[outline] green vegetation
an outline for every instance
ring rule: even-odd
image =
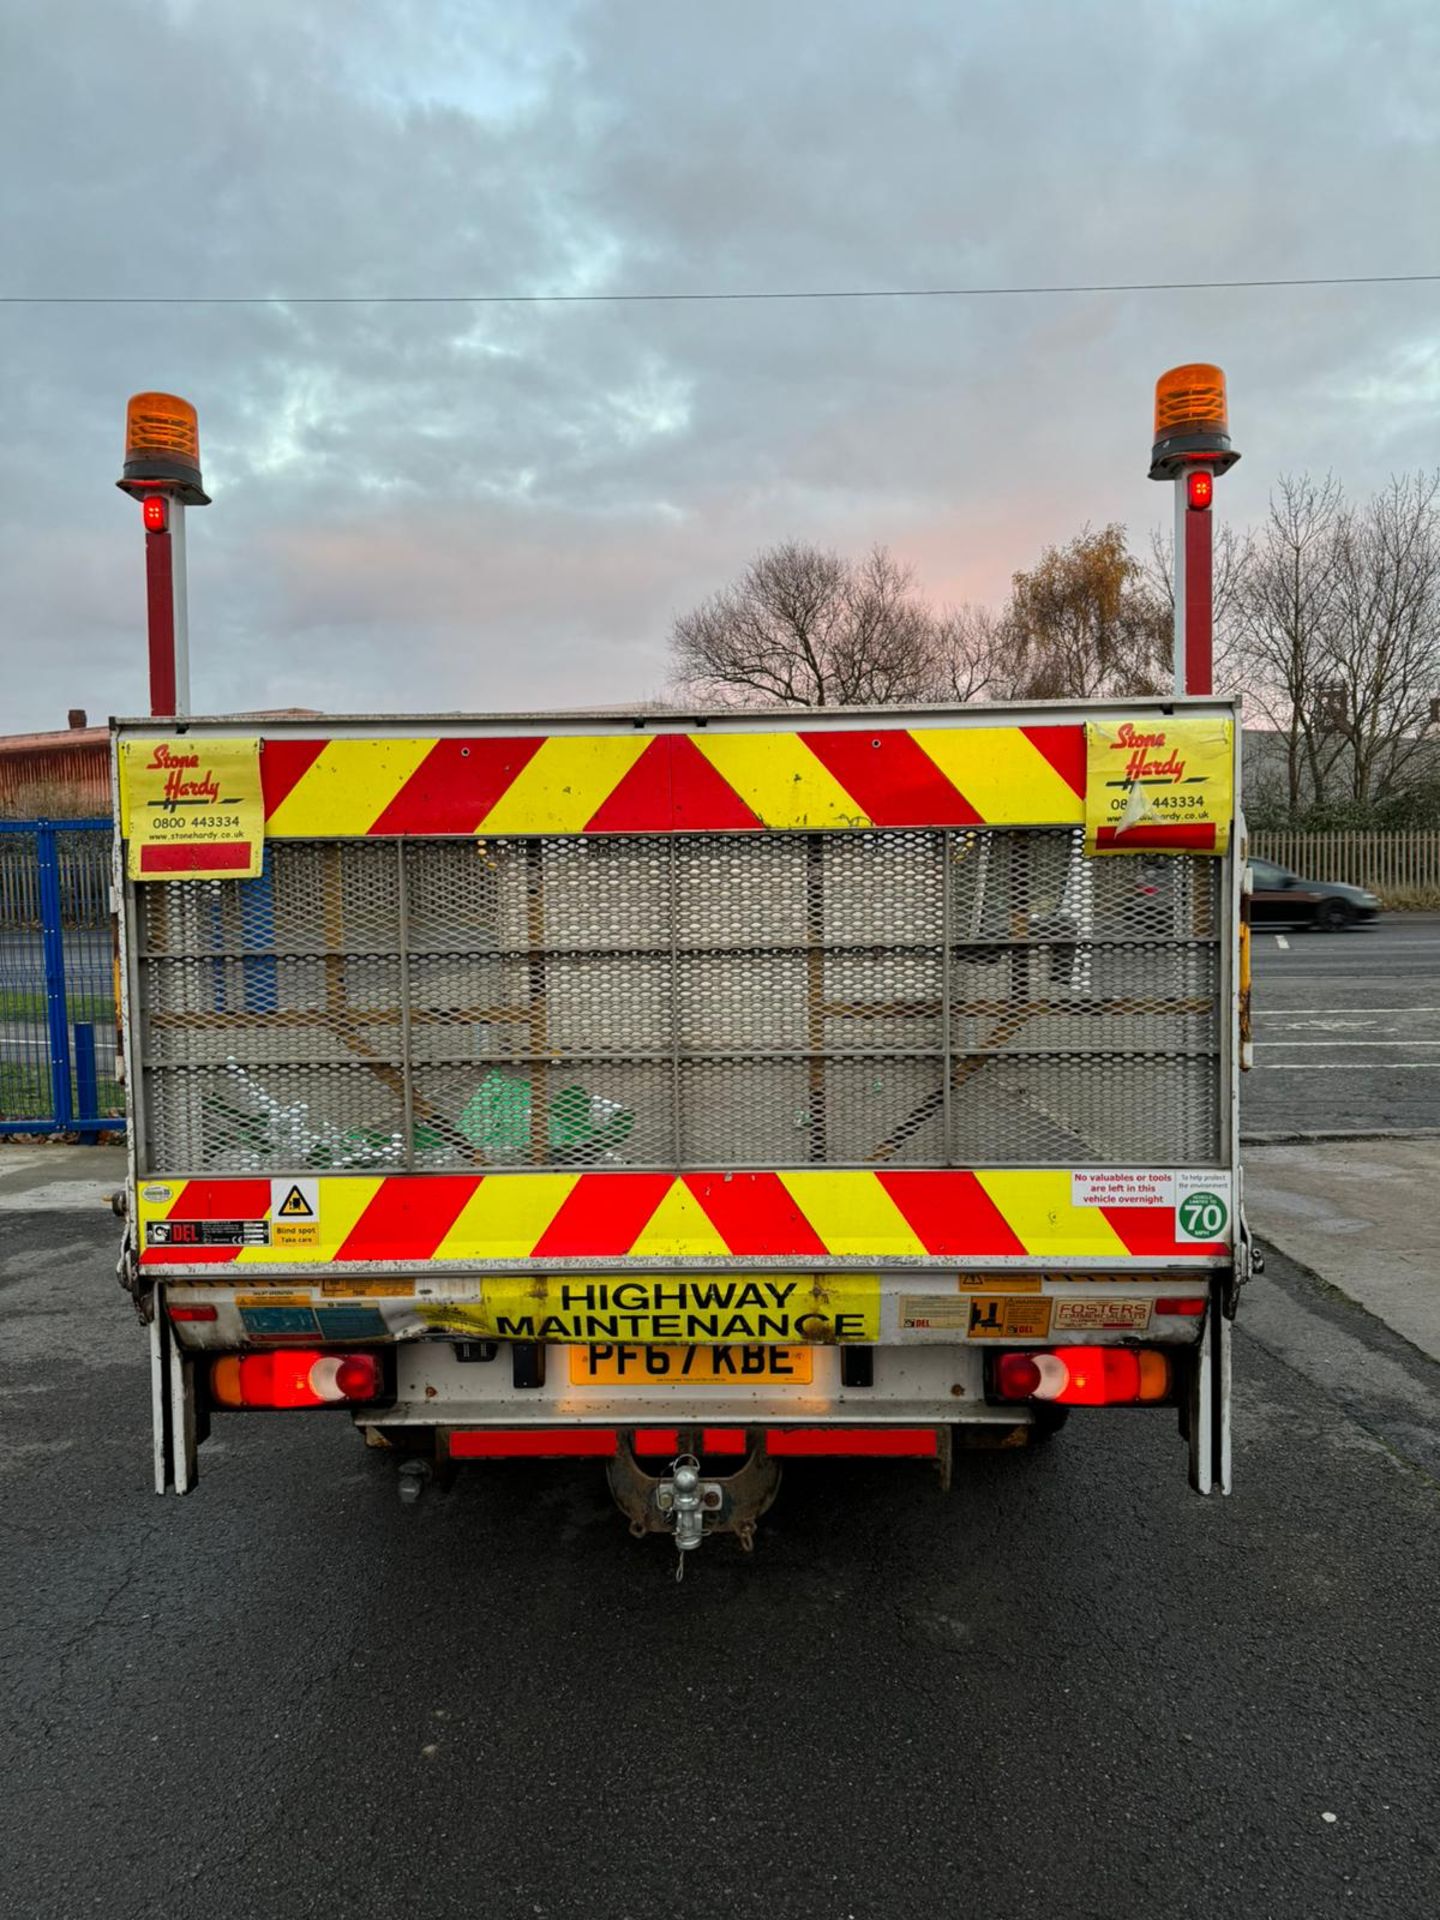
[[[0,1135],[4,1134],[6,1120],[44,1119],[52,1113],[52,1104],[48,1063],[18,1063],[0,1060]],[[122,1116],[126,1110],[123,1086],[112,1077],[101,1076],[96,1084],[99,1114]]]
[[[47,999],[43,989],[21,989],[0,987],[0,1024],[7,1022],[34,1022],[43,1024],[47,1011]],[[67,1011],[70,1021],[113,1024],[115,1012],[113,999],[107,995],[92,995],[81,993],[67,996]]]

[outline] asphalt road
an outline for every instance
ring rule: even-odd
[[[1373,925],[1337,934],[1255,931],[1253,992],[1256,1069],[1242,1082],[1242,1130],[1246,1133],[1333,1132],[1440,1127],[1440,915],[1388,915]]]
[[[17,1920],[254,1920],[336,1915],[611,1920],[869,1920],[912,1915],[1356,1917],[1430,1920],[1440,1901],[1440,1372],[1367,1317],[1273,1260],[1239,1335],[1239,1489],[1228,1502],[1191,1496],[1171,1421],[1162,1414],[1079,1416],[1048,1451],[967,1459],[947,1501],[919,1466],[793,1470],[749,1560],[725,1542],[704,1547],[678,1587],[664,1543],[631,1541],[591,1467],[478,1467],[415,1511],[400,1508],[388,1466],[331,1416],[232,1417],[205,1452],[203,1486],[185,1501],[151,1495],[144,1343],[112,1278],[113,1222],[90,1211],[0,1212],[1,1911]]]

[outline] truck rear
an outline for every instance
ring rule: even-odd
[[[670,1532],[683,1549],[720,1530],[750,1541],[787,1458],[828,1454],[931,1461],[947,1484],[955,1448],[1032,1444],[1078,1407],[1169,1410],[1199,1492],[1229,1486],[1229,1324],[1247,1260],[1236,1159],[1242,973],[1233,704],[1204,699],[1081,706],[546,718],[130,721],[116,724],[117,858],[132,1170],[122,1274],[150,1331],[157,1491],[190,1491],[213,1419],[283,1409],[341,1412],[395,1458],[406,1497],[463,1461],[593,1457],[636,1532]]]

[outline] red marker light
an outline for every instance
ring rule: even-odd
[[[1193,471],[1187,477],[1188,506],[1192,510],[1203,511],[1211,508],[1213,501],[1214,478],[1211,473],[1204,471]]]
[[[145,497],[142,508],[144,525],[147,532],[161,533],[166,531],[168,523],[168,504],[164,494],[150,494]]]

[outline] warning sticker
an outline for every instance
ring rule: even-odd
[[[1118,1208],[1145,1207],[1172,1207],[1175,1203],[1175,1175],[1167,1171],[1104,1170],[1076,1170],[1071,1174],[1071,1199],[1073,1205]]]
[[[940,1330],[968,1332],[972,1302],[968,1299],[945,1296],[900,1296],[898,1303],[898,1319],[901,1330],[912,1331]]]
[[[967,1333],[969,1339],[1044,1337],[1050,1331],[1052,1300],[1044,1297],[1016,1298],[996,1296],[970,1299]]]
[[[511,1276],[481,1282],[481,1303],[430,1301],[417,1304],[416,1313],[431,1328],[468,1336],[566,1342],[624,1341],[660,1344],[730,1342],[822,1343],[875,1342],[879,1336],[880,1285],[877,1276],[846,1274],[821,1276],[709,1277],[667,1276],[599,1280]]]
[[[1151,1323],[1151,1303],[1145,1300],[1083,1299],[1055,1302],[1054,1323],[1055,1331],[1145,1331]]]
[[[159,739],[123,740],[119,748],[121,825],[127,848],[127,872],[132,880],[156,881],[201,878],[255,878],[262,872],[264,821],[258,738],[220,739],[188,734]]]
[[[145,1230],[147,1247],[196,1248],[266,1246],[270,1244],[270,1223],[262,1220],[179,1220],[171,1219],[147,1222]]]
[[[319,1246],[320,1187],[316,1178],[271,1181],[272,1244],[279,1247]]]
[[[1087,854],[1141,851],[1222,854],[1227,850],[1234,807],[1233,722],[1227,717],[1186,718],[1154,714],[1135,720],[1087,723],[1087,771],[1085,821]]]
[[[1175,1216],[1175,1234],[1177,1241],[1191,1243],[1216,1243],[1229,1241],[1231,1226],[1231,1180],[1228,1172],[1185,1172],[1176,1174]]]

